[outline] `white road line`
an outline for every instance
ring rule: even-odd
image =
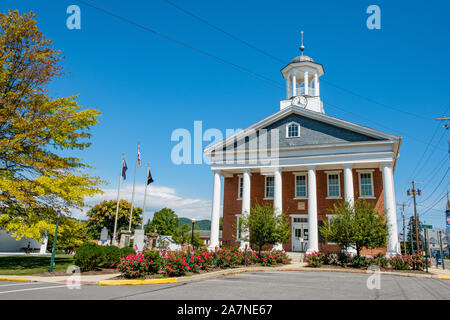
[[[39,284],[43,284],[44,283],[36,282],[26,282],[22,283],[13,283],[0,285],[0,287],[12,286],[29,285]]]
[[[47,289],[58,288],[67,287],[67,285],[63,285],[59,286],[51,286],[47,287],[31,288],[15,290],[5,291],[0,292],[0,294],[7,293],[19,292],[28,291],[38,290]]]

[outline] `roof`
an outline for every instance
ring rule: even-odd
[[[202,238],[210,238],[210,235],[211,231],[209,230],[194,230],[194,234],[195,233],[199,234],[199,237]],[[220,229],[219,234],[219,239],[223,238],[222,237],[222,232]]]
[[[279,111],[252,125],[220,141],[205,148],[204,152],[209,155],[216,150],[219,150],[236,141],[246,137],[249,133],[249,131],[262,129],[277,121],[294,113],[302,116],[326,123],[352,131],[383,140],[388,140],[397,142],[401,142],[401,137],[388,133],[351,122],[310,110],[293,105]]]

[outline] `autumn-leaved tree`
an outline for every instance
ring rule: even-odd
[[[57,244],[56,248],[70,254],[72,252],[81,245],[88,240],[87,226],[86,222],[77,220],[69,217],[62,217],[60,220],[60,225],[58,228]],[[51,227],[48,233],[48,241],[47,250],[52,251],[55,229]]]
[[[70,151],[75,149],[82,150],[89,146],[89,128],[97,124],[98,111],[94,109],[84,109],[76,102],[76,96],[52,98],[49,94],[48,86],[52,80],[62,75],[61,53],[52,46],[52,40],[46,38],[38,29],[33,12],[21,14],[16,10],[9,10],[8,13],[0,13],[0,227],[12,231],[17,238],[25,236],[40,239],[43,231],[54,226],[56,215],[67,212],[72,208],[84,206],[84,196],[91,196],[99,192],[98,186],[101,182],[98,177],[93,177],[81,172],[88,166],[82,159],[70,155]]]
[[[90,235],[99,240],[101,230],[105,227],[108,229],[108,233],[111,240],[113,236],[117,203],[114,199],[109,201],[104,201],[94,206],[87,212],[88,220],[88,230]],[[125,200],[119,200],[119,208],[117,222],[117,236],[121,230],[128,230],[129,227],[131,203]],[[131,227],[132,231],[136,228],[140,228],[142,221],[142,208],[133,207],[133,211]]]

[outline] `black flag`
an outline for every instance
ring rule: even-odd
[[[150,169],[148,169],[147,186],[148,185],[153,182],[154,182],[154,181],[151,174]]]

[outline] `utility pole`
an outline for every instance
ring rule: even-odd
[[[415,235],[417,246],[417,252],[421,253],[419,239],[418,220],[417,210],[416,201],[416,195],[421,195],[421,191],[420,189],[416,190],[415,185],[417,183],[424,183],[422,182],[417,182],[413,180],[411,183],[412,183],[412,190],[408,189],[407,191],[407,195],[409,196],[413,195],[414,208],[415,224]]]
[[[398,205],[400,205],[402,209],[401,214],[402,212],[403,228],[403,249],[405,255],[406,253],[406,241],[405,224],[405,216],[404,212],[406,204],[404,203],[400,204]]]

